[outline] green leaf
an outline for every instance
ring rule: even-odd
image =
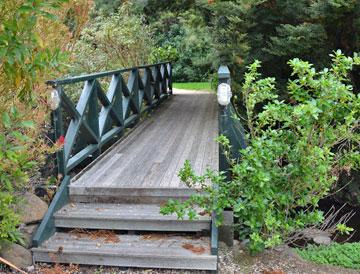
[[[22,126],[28,128],[33,128],[35,127],[35,123],[32,121],[23,121],[19,124]]]
[[[5,111],[2,115],[2,119],[3,125],[7,128],[9,128],[11,125],[11,120],[9,114],[6,112]]]

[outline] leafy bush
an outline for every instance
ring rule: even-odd
[[[35,162],[28,160],[31,158],[28,152],[28,147],[31,142],[25,133],[27,128],[32,127],[33,123],[29,121],[21,121],[19,114],[15,108],[12,108],[9,115],[7,112],[3,113],[0,125],[1,130],[0,135],[0,212],[0,244],[4,241],[16,241],[20,240],[19,233],[16,228],[19,221],[17,214],[15,211],[15,206],[18,200],[14,195],[14,192],[21,189],[27,181],[29,176],[28,172],[34,167]]]
[[[255,252],[280,244],[291,234],[310,225],[320,223],[323,219],[323,213],[317,209],[319,200],[329,195],[340,173],[360,166],[360,156],[357,147],[360,136],[358,132],[360,112],[360,96],[354,93],[348,75],[354,64],[360,64],[360,59],[356,54],[353,58],[344,56],[339,50],[333,56],[332,68],[316,71],[310,63],[296,59],[289,61],[292,71],[292,79],[288,81],[287,89],[290,96],[289,103],[278,99],[275,78],[260,79],[260,62],[256,62],[249,66],[242,89],[243,100],[247,114],[248,148],[241,150],[241,159],[232,159],[229,153],[231,144],[225,136],[220,136],[218,140],[225,150],[231,165],[232,180],[226,181],[224,174],[209,170],[202,176],[195,175],[188,162],[180,173],[180,178],[190,186],[200,186],[208,195],[201,196],[195,195],[183,203],[171,201],[161,210],[164,214],[176,212],[180,218],[186,214],[194,218],[193,204],[197,204],[210,212],[214,211],[220,215],[225,208],[232,208],[238,223],[236,224],[241,236],[250,238],[249,248]]]
[[[16,203],[17,202],[15,198],[12,194],[8,192],[4,192],[0,191],[0,217],[1,221],[0,228],[0,244],[2,244],[7,241],[15,242],[20,241],[21,237],[16,227],[19,223],[19,217],[14,210]],[[1,251],[1,245],[0,246]]]
[[[32,94],[33,85],[37,80],[38,74],[40,74],[46,69],[53,69],[56,64],[54,61],[58,60],[59,54],[59,49],[55,49],[51,50],[44,47],[44,42],[39,32],[34,31],[38,26],[39,17],[43,17],[49,20],[54,15],[46,11],[46,8],[55,8],[59,5],[57,1],[28,1],[6,1],[1,4],[0,9],[9,12],[1,14],[2,22],[2,27],[0,35],[0,53],[1,65],[0,72],[1,78],[6,78],[6,81],[1,83],[0,93],[4,97],[9,89],[17,94],[23,99]]]
[[[179,56],[177,49],[169,45],[165,47],[160,47],[153,49],[150,55],[150,61],[151,63],[155,63],[167,61],[174,62],[177,60],[178,60]]]
[[[310,246],[305,249],[296,249],[297,253],[303,258],[310,261],[320,264],[327,264],[349,268],[356,269],[360,269],[360,243],[347,243],[341,244],[335,243],[328,246]]]

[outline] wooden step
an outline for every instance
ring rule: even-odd
[[[79,186],[70,184],[69,188],[70,198],[71,202],[90,203],[134,203],[147,204],[152,203],[159,204],[167,201],[170,199],[175,199],[184,200],[197,192],[196,190],[188,188],[136,188],[128,187],[130,188],[118,187],[99,187]]]
[[[154,231],[188,231],[192,232],[206,230],[210,230],[211,218],[208,216],[199,216],[199,218],[191,221],[187,219],[179,220],[176,215],[166,216],[160,214],[160,206],[153,204],[100,204],[78,203],[70,203],[64,207],[55,214],[55,226],[65,228],[105,229],[116,230],[131,230]]]
[[[83,264],[129,267],[152,268],[185,269],[206,270],[217,270],[217,256],[210,254],[210,240],[206,237],[199,237],[163,234],[119,235],[106,238],[83,233],[67,233],[57,232],[39,247],[32,249],[34,262],[65,263]]]

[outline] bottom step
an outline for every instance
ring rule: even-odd
[[[217,256],[210,253],[210,241],[208,237],[184,236],[169,234],[159,234],[153,233],[137,235],[118,234],[102,235],[95,232],[80,232],[76,231],[67,233],[57,232],[49,239],[37,248],[33,248],[33,257],[35,262],[66,263],[111,266],[148,268],[186,269],[207,270],[217,270]]]

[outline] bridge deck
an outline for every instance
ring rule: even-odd
[[[75,187],[140,188],[183,188],[187,186],[179,180],[177,175],[185,160],[189,160],[197,174],[202,174],[207,167],[218,169],[218,144],[214,141],[218,131],[217,104],[215,94],[208,92],[174,90],[174,96],[136,128],[129,136],[119,143],[110,151],[79,177],[74,179],[71,185]]]

